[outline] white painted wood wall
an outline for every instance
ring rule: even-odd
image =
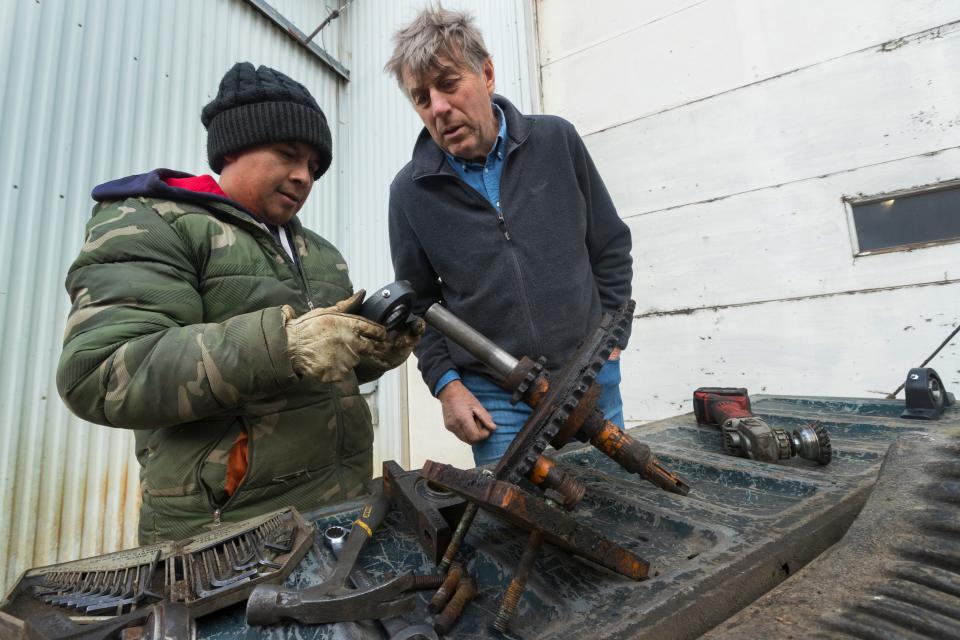
[[[844,197],[891,191],[960,178],[960,0],[597,0],[591,3],[537,0],[543,111],[567,118],[579,128],[634,239],[636,317],[631,344],[623,359],[626,419],[640,422],[690,410],[691,393],[697,386],[745,386],[753,393],[877,396],[890,392],[960,323],[960,243],[855,258]],[[960,396],[960,360],[952,344],[930,363]]]

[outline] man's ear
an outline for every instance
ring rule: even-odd
[[[482,73],[483,74],[487,91],[492,96],[495,90],[495,75],[492,57],[487,57],[483,64]]]

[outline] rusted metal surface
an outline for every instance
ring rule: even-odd
[[[444,581],[432,598],[428,606],[428,610],[432,613],[437,613],[443,609],[455,591],[460,580],[464,574],[463,566],[459,563],[452,563]]]
[[[514,484],[497,480],[492,476],[461,470],[451,466],[428,461],[422,472],[426,477],[459,494],[500,518],[525,530],[540,532],[545,541],[570,553],[587,559],[624,576],[637,580],[647,577],[649,566],[648,562],[616,544],[599,533],[579,523],[564,512],[552,506],[546,501]]]
[[[384,489],[394,507],[404,512],[406,521],[419,540],[425,552],[435,563],[439,563],[466,508],[466,502],[461,498],[439,486],[431,486],[429,482],[420,476],[419,471],[404,471],[395,461],[385,461],[382,468]]]
[[[459,619],[467,605],[473,600],[476,595],[477,591],[475,584],[469,575],[464,575],[458,582],[452,598],[437,617],[434,626],[435,630],[441,634],[448,634],[453,626]]]

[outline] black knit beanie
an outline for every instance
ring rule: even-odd
[[[319,167],[313,176],[316,181],[328,168],[332,160],[331,134],[324,114],[308,90],[301,84],[280,72],[265,66],[256,69],[250,62],[242,62],[234,65],[223,77],[216,97],[202,109],[201,120],[208,132],[207,150],[210,167],[219,175],[224,165],[224,156],[258,145],[277,142],[302,142],[314,147],[319,155]]]

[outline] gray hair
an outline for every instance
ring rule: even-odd
[[[481,33],[474,23],[473,16],[465,12],[446,10],[439,3],[436,7],[428,6],[409,24],[394,34],[394,53],[383,70],[394,75],[400,87],[404,90],[403,73],[408,70],[417,79],[445,68],[437,59],[442,56],[456,65],[462,65],[478,73],[482,71],[483,65],[490,56],[485,46]]]

